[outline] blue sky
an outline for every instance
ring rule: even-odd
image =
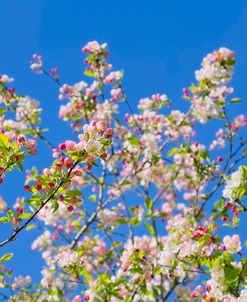
[[[44,110],[43,117],[44,125],[51,129],[47,135],[50,140],[57,144],[70,134],[70,127],[57,119],[57,112],[60,104],[57,98],[57,87],[49,79],[33,74],[29,68],[29,61],[35,52],[43,55],[45,64],[50,67],[59,67],[62,75],[62,81],[71,84],[83,78],[83,57],[80,49],[87,41],[94,40],[108,43],[110,50],[110,60],[116,69],[124,69],[125,73],[124,86],[130,102],[135,106],[139,98],[158,92],[165,93],[173,100],[175,105],[181,109],[185,109],[187,105],[181,97],[181,89],[193,82],[195,69],[198,69],[203,56],[215,49],[224,46],[236,51],[238,63],[233,81],[236,95],[247,100],[246,84],[247,78],[247,1],[214,0],[164,1],[166,0],[141,1],[127,0],[123,1],[103,0],[88,1],[78,0],[24,0],[2,0],[0,10],[0,26],[1,30],[0,55],[0,74],[7,73],[16,79],[15,85],[18,92],[30,95],[41,101]],[[35,235],[28,233],[20,236],[15,243],[11,244],[6,250],[16,249],[16,258],[12,262],[16,267],[16,273],[34,274],[36,281],[39,276],[36,269],[40,264],[40,255],[36,253],[30,253],[30,244]],[[18,196],[18,188],[22,187],[23,177],[10,176],[6,180],[7,187],[12,188],[15,182],[16,192],[0,190],[0,194],[6,197],[10,203]],[[40,152],[38,159],[30,159],[29,163],[45,167],[49,162],[50,151],[44,147]],[[246,112],[246,107],[242,106],[234,109],[236,113],[240,110]],[[214,134],[206,130],[203,135],[208,138]],[[31,260],[34,264],[29,266]]]

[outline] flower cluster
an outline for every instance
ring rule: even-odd
[[[102,301],[115,302],[146,302],[167,301],[242,302],[247,300],[247,260],[242,237],[238,227],[247,212],[246,199],[247,168],[241,164],[246,157],[246,142],[242,136],[242,129],[247,126],[246,117],[242,114],[235,117],[227,109],[234,103],[241,103],[237,97],[227,103],[227,97],[234,91],[228,85],[233,73],[235,54],[226,48],[221,48],[204,57],[200,71],[196,71],[197,84],[183,90],[184,97],[192,103],[187,113],[174,108],[167,95],[157,93],[145,98],[141,98],[136,112],[123,89],[123,71],[113,70],[109,62],[107,45],[92,41],[81,49],[87,55],[85,75],[93,80],[89,83],[83,80],[70,85],[59,81],[58,67],[46,72],[40,55],[34,55],[31,64],[31,69],[52,79],[59,87],[59,100],[67,102],[60,106],[59,117],[70,124],[73,129],[71,138],[66,138],[56,147],[41,134],[39,102],[31,98],[20,96],[8,85],[14,80],[5,74],[0,77],[0,184],[5,174],[16,166],[22,171],[26,153],[35,155],[38,138],[51,147],[53,160],[43,169],[33,167],[27,169],[23,196],[18,196],[12,210],[10,202],[0,197],[0,223],[10,224],[13,230],[8,238],[0,242],[1,247],[18,238],[22,231],[37,227],[38,235],[30,248],[41,253],[43,264],[39,286],[33,285],[30,276],[17,276],[3,264],[12,258],[12,253],[3,254],[0,258],[0,287],[11,289],[10,302],[26,301],[49,302],[98,302]],[[198,128],[197,121],[204,125],[209,119],[217,119],[215,137],[207,145],[200,134],[202,124]]]
[[[221,117],[224,113],[225,102],[228,95],[232,93],[233,89],[226,86],[230,80],[232,76],[233,72],[233,66],[235,63],[235,53],[226,48],[220,48],[219,50],[209,54],[205,57],[202,63],[202,68],[195,73],[198,86],[193,85],[188,89],[184,89],[184,97],[191,101],[191,112],[194,117],[202,123],[206,123],[210,119],[214,117]]]
[[[35,54],[33,55],[33,59],[34,60],[30,61],[30,66],[31,70],[39,74],[42,73],[43,73],[43,65],[42,56],[40,55]]]
[[[17,166],[19,170],[23,171],[22,163],[24,160],[27,153],[34,155],[37,153],[36,148],[37,142],[36,140],[27,138],[25,135],[16,135],[15,132],[9,131],[11,132],[4,132],[0,133],[0,157],[1,155],[0,162],[0,183],[2,183],[4,174],[9,170],[12,170],[13,166]]]
[[[244,169],[240,168],[236,172],[232,173],[230,177],[227,181],[226,185],[223,191],[223,196],[226,198],[230,199],[231,201],[239,197],[237,195],[237,190],[243,182],[243,170]]]

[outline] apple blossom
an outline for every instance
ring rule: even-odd
[[[43,156],[36,151],[37,142],[44,143],[49,147],[52,160],[46,167],[27,169],[23,187],[26,194],[17,198],[12,208],[0,197],[0,223],[9,224],[13,231],[0,243],[2,247],[19,238],[20,232],[36,227],[39,233],[30,248],[40,253],[43,260],[40,284],[35,286],[29,276],[16,276],[15,269],[8,268],[8,262],[14,255],[10,253],[0,255],[0,287],[12,289],[8,301],[66,302],[70,301],[109,302],[145,302],[166,301],[241,302],[246,301],[247,260],[242,238],[237,234],[240,218],[244,220],[247,211],[246,200],[247,168],[242,163],[246,156],[246,142],[243,138],[243,131],[247,125],[246,117],[242,114],[235,116],[229,109],[232,103],[239,103],[239,98],[228,100],[234,89],[228,85],[234,73],[235,53],[225,47],[214,51],[204,58],[200,69],[195,72],[196,83],[183,90],[183,97],[191,103],[187,112],[176,108],[166,94],[156,93],[140,99],[136,111],[127,96],[122,82],[124,73],[119,70],[114,70],[108,61],[109,55],[107,45],[92,41],[81,49],[87,56],[85,60],[85,74],[89,79],[70,84],[60,82],[57,68],[46,68],[41,55],[34,55],[30,66],[33,71],[49,77],[59,87],[58,98],[64,103],[60,106],[59,118],[69,123],[73,133],[55,146],[46,139],[40,126],[42,114],[39,102],[29,97],[19,95],[12,86],[13,79],[6,75],[0,76],[0,183],[4,186],[3,180],[9,172],[24,171],[27,155]],[[211,119],[217,124],[212,140],[207,145],[203,140],[200,130]],[[236,234],[230,236],[231,227]]]

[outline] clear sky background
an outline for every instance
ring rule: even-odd
[[[55,144],[60,143],[65,137],[71,135],[69,126],[57,118],[60,103],[57,98],[58,90],[56,85],[47,78],[32,73],[29,68],[29,62],[33,53],[42,54],[46,66],[53,67],[59,67],[62,75],[62,81],[71,84],[83,79],[83,56],[80,48],[89,41],[96,40],[102,43],[107,42],[110,49],[110,59],[115,69],[124,69],[125,73],[124,87],[130,101],[134,107],[139,99],[157,92],[166,93],[178,108],[185,110],[188,104],[181,98],[182,88],[189,85],[194,79],[194,71],[199,68],[201,60],[207,53],[222,46],[230,48],[237,53],[237,64],[234,78],[232,84],[235,88],[235,95],[247,100],[247,1],[216,0],[172,0],[168,1],[164,0],[143,1],[125,0],[120,1],[106,0],[97,0],[91,1],[74,0],[1,0],[0,7],[0,74],[8,74],[16,79],[15,86],[18,92],[37,98],[42,104],[43,110],[43,125],[49,128],[48,138]],[[41,264],[39,252],[30,253],[30,246],[36,232],[31,232],[20,235],[16,241],[8,246],[5,251],[16,250],[16,257],[12,262],[16,269],[16,274],[31,274],[36,282],[40,277],[38,269]],[[8,202],[12,203],[23,185],[24,175],[17,177],[12,175],[6,178],[6,185],[4,189],[0,188],[0,195],[4,196]],[[29,164],[35,164],[44,167],[50,163],[50,149],[41,146],[38,158],[29,159]],[[232,109],[236,112],[246,113],[246,104]],[[210,125],[208,131],[204,131],[203,135],[207,140],[214,135],[210,130]],[[0,235],[1,239],[5,238],[7,234],[1,230]]]

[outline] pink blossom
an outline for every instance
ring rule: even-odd
[[[231,253],[235,253],[239,252],[242,248],[239,235],[234,234],[232,237],[228,235],[224,237],[223,242],[226,249],[228,251]]]

